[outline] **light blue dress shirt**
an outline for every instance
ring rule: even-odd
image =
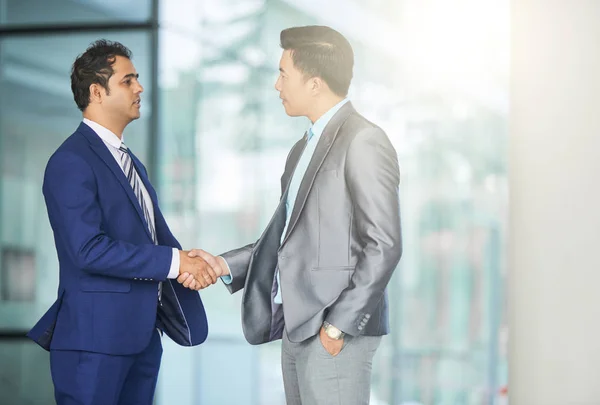
[[[286,221],[284,229],[281,236],[281,243],[285,237],[301,183],[323,132],[325,128],[332,118],[349,100],[345,98],[329,110],[323,115],[309,128],[307,136],[307,143],[303,152],[297,164],[291,179],[287,196],[286,205]],[[279,273],[277,269],[277,277],[278,289],[273,301],[280,305],[282,302]],[[233,279],[229,276],[225,276],[221,278],[226,284],[230,284]]]
[[[296,200],[300,185],[312,158],[318,143],[325,128],[332,118],[339,110],[342,106],[348,102],[348,99],[344,99],[333,107],[316,121],[308,131],[307,139],[307,143],[303,152],[298,162],[290,182],[286,203],[286,221],[284,229],[281,236],[281,243],[284,240],[289,224]],[[276,296],[274,298],[274,302],[278,304],[282,303],[279,272],[277,270],[277,278],[278,288]]]

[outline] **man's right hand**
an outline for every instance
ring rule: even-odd
[[[211,265],[208,261],[201,257],[189,257],[189,251],[179,251],[180,257],[179,275],[186,273],[193,276],[193,281],[189,283],[185,286],[191,289],[198,290],[205,288],[216,283],[218,277],[213,267],[218,267],[218,265],[214,263]]]
[[[192,258],[199,257],[206,261],[210,266],[218,277],[229,275],[229,269],[225,261],[222,257],[213,255],[201,249],[192,249],[187,255]],[[193,274],[185,273],[180,273],[179,277],[177,278],[178,282],[184,286],[184,287],[197,290],[203,288],[197,283]]]

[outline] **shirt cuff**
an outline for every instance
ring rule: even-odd
[[[170,279],[175,279],[179,277],[180,259],[179,251],[177,248],[173,248],[173,253],[172,258],[171,265],[167,278]]]
[[[223,260],[225,263],[227,267],[229,274],[229,275],[222,276],[220,277],[223,282],[228,285],[232,283],[233,279],[231,275],[230,267],[229,266],[226,260],[223,257]],[[222,256],[218,256],[221,257],[222,259]]]

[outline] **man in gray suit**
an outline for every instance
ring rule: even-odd
[[[261,344],[282,338],[282,366],[287,405],[364,404],[369,403],[372,360],[382,336],[389,332],[386,287],[400,259],[402,251],[399,200],[399,172],[397,155],[384,131],[358,114],[346,97],[353,73],[354,54],[349,42],[338,32],[328,27],[309,26],[285,29],[281,34],[282,55],[279,68],[280,74],[275,85],[287,115],[308,117],[313,125],[293,147],[288,156],[281,182],[282,196],[273,217],[257,242],[226,253],[216,258],[199,249],[189,254],[198,254],[216,267],[231,293],[243,289],[242,320],[245,337],[252,344]],[[184,275],[179,279],[186,287],[195,282]]]

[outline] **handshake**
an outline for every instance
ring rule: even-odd
[[[203,250],[199,249],[195,249],[190,251],[180,251],[180,262],[178,282],[187,288],[198,291],[216,283],[219,277],[229,275],[229,269],[225,261],[222,257],[214,256]]]

